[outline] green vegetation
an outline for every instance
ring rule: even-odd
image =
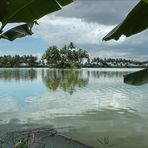
[[[62,7],[69,4],[73,2],[73,0],[32,0],[33,1],[27,0],[14,0],[16,1],[10,0],[0,0],[0,20],[1,24],[0,29],[0,40],[1,38],[6,39],[12,41],[16,39],[17,38],[23,37],[27,35],[31,35],[33,34],[32,29],[33,26],[36,21],[42,17],[48,14],[59,10],[63,8]],[[9,30],[4,33],[3,32],[4,27],[9,23],[23,23],[21,22],[26,23],[22,25],[22,24]]]
[[[114,147],[116,145],[112,144],[112,143],[108,135],[106,138],[104,135],[103,139],[97,139],[97,140],[102,146],[107,147],[112,147],[113,146]]]
[[[77,49],[73,42],[69,43],[71,44],[66,45],[65,44],[63,48],[59,48],[56,46],[52,46],[47,49],[40,60],[37,56],[27,55],[22,55],[24,56],[17,55],[13,56],[9,55],[0,56],[0,68],[10,68],[29,67],[41,67],[60,68],[73,68],[71,69],[84,67],[93,68],[132,68],[136,67],[141,68],[146,68],[148,65],[148,61],[138,61],[126,59],[118,58],[104,58],[96,57],[91,59],[87,51],[83,49]]]
[[[121,35],[125,35],[127,37],[131,36],[140,32],[148,28],[148,0],[140,0],[138,4],[134,7],[124,20],[123,22],[122,22],[118,25],[103,38],[103,40],[107,41],[113,39],[117,40],[119,39]]]
[[[116,58],[117,59],[111,58],[106,58],[102,59],[98,57],[97,58],[93,58],[91,61],[90,66],[93,67],[103,67],[105,68],[110,67],[114,68],[112,67],[118,68],[122,67],[127,68],[132,68],[136,67],[143,68],[148,66],[148,61],[137,61],[128,59]]]
[[[59,49],[58,47],[54,46],[48,48],[42,58],[42,60],[46,60],[47,61],[47,65],[50,67],[63,68],[76,68],[81,67],[83,60],[83,59],[87,59],[87,61],[89,60],[89,56],[86,50],[80,49],[76,49],[75,45],[71,42],[69,45],[65,45],[63,48]]]
[[[29,148],[28,145],[28,139],[26,138],[27,139],[24,138],[22,139],[18,142],[15,144],[14,148]]]
[[[32,80],[30,81],[37,79],[37,73],[35,69],[28,69],[24,71],[25,70],[17,69],[4,69],[0,71],[0,79],[2,79],[6,81],[10,81],[13,80],[17,81],[24,80]]]
[[[141,70],[127,75],[126,77],[125,75],[124,81],[125,83],[133,85],[142,85],[148,83],[148,68]]]
[[[9,55],[3,55],[5,56],[0,56],[0,67],[4,68],[3,67],[7,68],[12,67],[10,68],[19,67],[35,67],[39,65],[39,62],[37,60],[39,59],[35,56],[29,55],[25,55],[21,56],[17,55],[13,56]]]
[[[103,40],[107,41],[113,39],[117,40],[119,39],[121,35],[125,35],[127,37],[131,36],[140,32],[143,31],[148,28],[148,0],[140,0],[139,2],[131,11],[127,16],[123,22],[122,22],[118,25],[103,38]],[[137,85],[141,85],[147,83],[148,83],[148,69],[147,69],[137,72],[133,73],[124,77],[124,82],[128,84]]]
[[[49,90],[56,91],[57,89],[61,89],[70,94],[73,94],[75,91],[76,87],[80,88],[86,86],[88,83],[88,79],[89,79],[88,77],[84,78],[83,77],[82,73],[81,71],[73,70],[59,70],[53,69],[48,71],[42,75],[42,79],[44,83]]]

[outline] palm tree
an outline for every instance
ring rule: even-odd
[[[49,47],[46,51],[44,55],[42,56],[42,60],[46,59],[47,63],[48,64],[52,66],[55,65],[57,65],[61,59],[60,53],[58,48],[55,46],[51,46],[53,47]]]
[[[61,58],[59,50],[57,46],[53,46],[52,49],[52,60],[54,64],[58,65],[60,60],[61,60]]]
[[[88,59],[89,57],[89,56],[86,50],[80,49],[78,51],[78,55],[80,64],[82,64],[82,62],[84,58]]]
[[[69,49],[75,49],[76,47],[74,43],[72,42],[70,42],[68,46]]]

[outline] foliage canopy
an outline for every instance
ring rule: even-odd
[[[12,41],[17,38],[26,36],[27,35],[31,35],[33,34],[31,30],[35,21],[48,14],[58,10],[62,9],[62,7],[74,1],[72,0],[0,0],[0,21],[2,24],[0,31],[1,34],[3,32],[3,28],[9,23],[26,23],[9,30],[6,32],[0,35],[0,38],[8,39],[8,40]]]
[[[148,0],[140,0],[140,1],[132,10],[127,16],[123,22],[118,25],[102,39],[106,41],[113,39],[117,40],[119,39],[121,35],[126,35],[124,36],[128,37],[132,35],[136,34],[148,28]],[[141,85],[147,83],[148,83],[148,69],[146,69],[141,71],[127,75],[124,78],[124,82],[128,84],[137,85]]]
[[[106,41],[113,39],[117,40],[119,39],[121,35],[126,35],[124,36],[128,37],[135,34],[140,32],[148,28],[148,1],[146,0],[141,0],[132,10],[128,15],[123,22],[118,25],[102,39]]]
[[[59,48],[56,46],[52,46],[48,48],[45,52],[45,53],[42,57],[42,59],[47,61],[47,63],[50,67],[59,68],[76,68],[81,67],[83,60],[84,59],[89,60],[89,55],[86,50],[80,49],[76,49],[76,47],[72,41],[69,45],[65,45],[63,48]]]

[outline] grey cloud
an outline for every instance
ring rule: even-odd
[[[92,22],[96,22],[100,24],[110,25],[114,25],[117,24],[123,20],[123,19],[134,6],[135,5],[137,4],[139,0],[76,0],[74,3],[67,7],[56,13],[57,16],[70,17],[74,17],[84,19],[85,21]]]
[[[77,46],[85,49],[87,49],[88,52],[93,59],[93,57],[110,58],[125,58],[132,59],[143,60],[147,60],[148,58],[148,52],[146,48],[142,48],[142,46],[139,50],[139,48],[133,48],[121,46],[121,47],[119,46],[115,47],[117,46],[112,46],[112,47],[105,45],[100,45],[100,46],[93,44],[87,44],[83,45],[85,44],[81,45],[83,44],[80,45],[80,44]],[[142,45],[145,46],[145,45],[146,44]]]
[[[148,48],[147,43],[148,39],[147,34],[148,36],[148,30],[133,36],[129,38],[125,38],[123,42],[112,41],[108,42],[101,42],[97,44],[84,44],[78,45],[81,47],[88,50],[87,51],[91,54],[91,57],[96,57],[96,56],[100,57],[104,57],[121,58],[126,58],[142,60],[147,60],[148,58]]]

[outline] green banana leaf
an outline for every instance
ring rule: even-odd
[[[24,22],[29,23],[27,22],[32,22],[35,20],[37,20],[46,15],[55,11],[59,10],[64,6],[74,1],[70,0],[0,0],[0,20],[2,23],[4,25],[8,23]]]
[[[121,35],[126,35],[124,36],[128,37],[132,35],[136,34],[148,28],[148,0],[141,0],[133,9],[128,15],[123,22],[118,25],[102,39],[106,41],[113,39],[117,40],[119,39]]]
[[[63,6],[67,5],[73,2],[73,0],[0,0],[0,21],[2,24],[2,25],[0,29],[0,39],[6,39],[12,41],[16,39],[17,38],[23,37],[28,35],[32,35],[33,33],[31,30],[33,26],[30,22],[34,22],[44,16],[55,11],[56,11],[60,10]],[[27,23],[11,29],[2,34],[3,30],[4,27],[9,23],[21,23],[23,22]]]
[[[28,23],[30,24],[26,24],[20,25],[11,29],[0,35],[0,38],[6,39],[10,41],[12,41],[16,39],[16,38],[20,38],[28,35],[32,35],[33,34],[32,30],[31,30],[34,24],[35,23]]]
[[[63,6],[67,5],[73,2],[73,0],[57,0],[58,3],[62,6]]]
[[[124,76],[124,82],[131,85],[142,85],[148,83],[148,68],[144,69],[140,71],[129,74]]]
[[[140,32],[148,28],[148,0],[141,0],[132,10],[127,16],[123,22],[118,25],[102,39],[106,41],[113,39],[117,40],[119,39],[121,35],[125,35],[127,37],[131,36]],[[144,70],[129,74],[124,77],[124,82],[128,84],[135,85],[142,85],[148,83],[148,69],[144,69]]]

